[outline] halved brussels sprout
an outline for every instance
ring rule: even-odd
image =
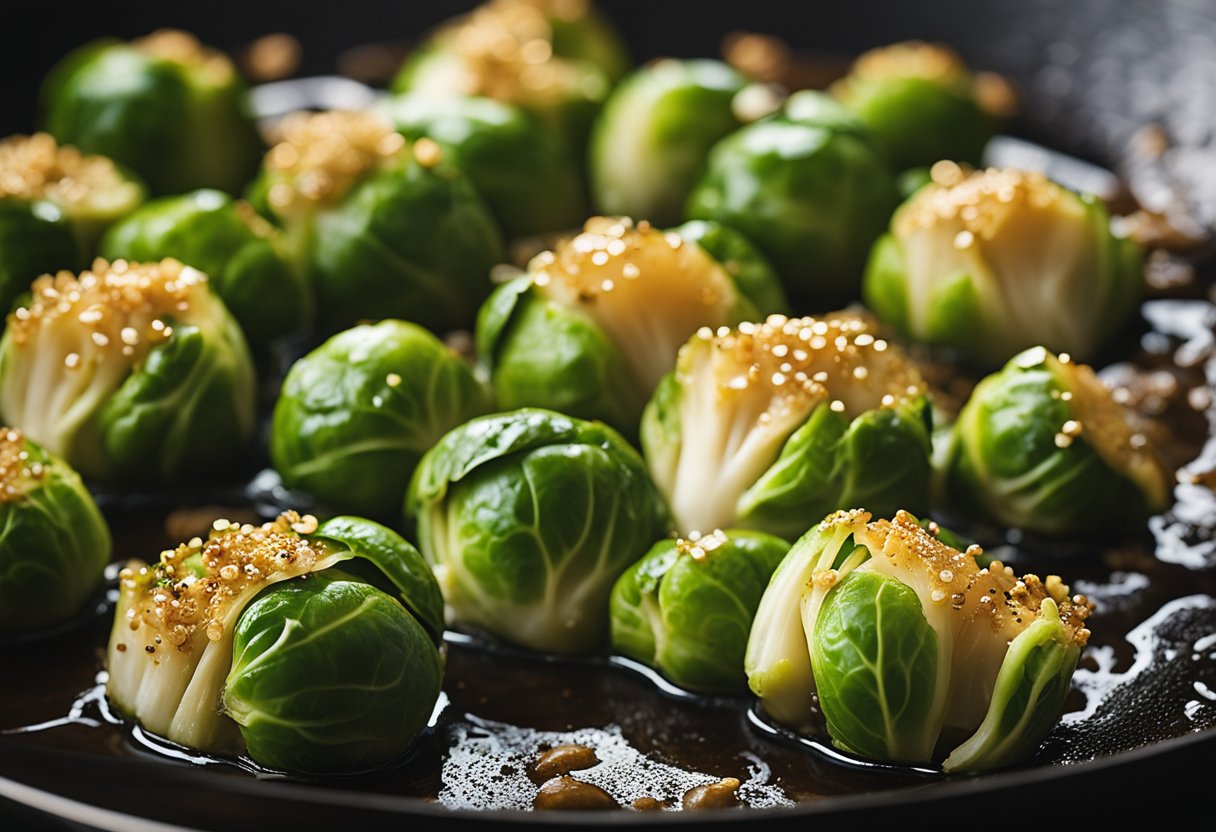
[[[62,460],[52,455],[14,429],[0,427],[0,634],[27,632],[53,626],[75,615],[98,589],[111,553],[111,535],[101,514],[78,474]]]
[[[405,322],[388,320],[343,331],[295,363],[288,374],[275,408],[270,441],[271,458],[287,487],[305,490],[329,506],[383,516],[399,512],[411,477],[420,457],[448,431],[471,418],[492,410],[488,387],[461,358],[424,329]]]
[[[45,129],[63,143],[75,145],[85,152],[102,154],[141,174],[155,194],[173,194],[200,188],[215,188],[237,194],[254,174],[263,145],[247,105],[245,86],[228,57],[199,43],[191,34],[174,30],[162,30],[128,43],[104,40],[81,47],[57,64],[42,87]]]
[[[1091,633],[1084,625],[1093,607],[1082,595],[1071,596],[1058,577],[1017,576],[997,560],[984,569],[976,563],[977,546],[960,553],[936,538],[905,511],[871,523],[868,511],[834,513],[798,541],[778,568],[761,601],[747,646],[746,671],[752,689],[771,718],[802,733],[812,731],[812,702],[816,695],[834,745],[866,758],[903,763],[928,763],[945,740],[948,752],[942,767],[948,772],[971,772],[1007,766],[1031,756],[1058,720],[1078,658]]]
[[[590,124],[617,79],[629,68],[629,57],[619,36],[587,0],[491,0],[441,26],[409,57],[392,83],[394,91],[423,93],[438,97],[478,95],[519,106],[543,119],[579,153],[583,147]]]
[[[662,376],[672,368],[680,346],[698,327],[726,325],[784,308],[784,298],[774,275],[761,255],[737,233],[716,224],[694,223],[663,233],[644,221],[634,225],[629,219],[597,217],[587,221],[583,233],[532,259],[528,273],[500,287],[481,309],[477,329],[478,356],[491,372],[499,406],[508,409],[524,406],[544,407],[584,418],[602,419],[628,434],[634,434],[645,402]]]
[[[237,320],[255,352],[261,354],[272,340],[307,328],[312,314],[311,292],[302,275],[288,259],[283,240],[277,230],[255,212],[247,202],[234,200],[218,190],[200,190],[189,194],[152,201],[109,229],[101,242],[101,256],[111,260],[122,259],[147,262],[172,257],[207,274],[212,287]]]
[[[1036,346],[1012,358],[1001,371],[979,382],[955,424],[946,463],[948,491],[953,500],[969,511],[1004,525],[1055,534],[1129,530],[1142,526],[1150,513],[1165,509],[1170,492],[1167,476],[1133,421],[1132,412],[1118,403],[1090,368]]]
[[[196,538],[162,554],[154,565],[130,560],[120,574],[120,594],[108,650],[107,694],[116,709],[154,733],[185,746],[210,752],[247,753],[260,765],[305,773],[368,769],[402,754],[428,722],[442,681],[442,599],[432,575],[416,549],[390,529],[360,518],[338,517],[318,526],[316,518],[287,513],[259,527],[216,521],[206,541]],[[340,564],[368,573],[371,583],[330,567]]]
[[[978,102],[971,76],[959,55],[945,45],[908,41],[869,51],[857,59],[846,77],[832,85],[831,93],[855,111],[883,145],[897,170],[929,165],[943,159],[978,164],[986,144],[995,132],[995,125]]]
[[[225,468],[253,434],[257,393],[251,356],[239,327],[212,291],[205,275],[172,259],[145,264],[98,260],[90,271],[43,276],[33,283],[30,299],[11,313],[0,346],[0,410],[3,419],[91,478],[119,483],[164,483]]]
[[[743,123],[734,109],[735,96],[748,85],[748,79],[721,61],[662,59],[635,71],[614,90],[593,128],[589,155],[592,193],[597,209],[606,214],[626,215],[660,224],[679,223],[689,194],[705,168],[710,147]]]
[[[867,252],[898,203],[897,183],[873,140],[836,116],[801,114],[796,121],[787,116],[764,120],[742,127],[713,146],[707,168],[689,197],[686,216],[717,221],[735,228],[754,242],[775,265],[793,302],[814,308],[828,308],[857,299]]]
[[[485,629],[505,639],[540,651],[579,652],[597,649],[607,636],[609,595],[615,579],[668,530],[666,510],[636,451],[609,427],[535,408],[477,418],[448,433],[420,462],[406,501],[406,512],[417,524],[420,548],[434,567],[453,620]]]
[[[990,366],[1000,364],[1021,350],[1041,344],[1087,361],[1135,310],[1143,284],[1141,252],[1134,241],[1113,236],[1108,211],[1097,197],[1070,192],[1038,173],[995,169],[970,172],[949,161],[932,167],[932,182],[920,188],[893,216],[890,231],[875,243],[865,275],[864,295],[867,305],[885,322],[916,341],[953,347],[973,362]]]
[[[0,141],[0,313],[6,313],[37,276],[65,269],[74,269],[88,262],[94,254],[98,235],[110,224],[136,208],[144,197],[142,186],[127,176],[108,158],[83,154],[74,147],[59,146],[53,137],[43,132],[29,136],[14,136]]]
[[[415,321],[437,331],[470,326],[477,306],[490,291],[489,271],[503,259],[501,235],[482,199],[459,170],[443,162],[441,149],[432,141],[421,140],[411,146],[379,113],[334,112],[289,115],[280,125],[281,141],[267,154],[262,175],[254,187],[255,198],[264,197],[269,213],[283,225],[291,252],[310,279],[317,297],[319,317],[332,329],[362,320],[396,317]]]
[[[524,237],[573,228],[585,215],[584,198],[580,184],[581,171],[563,143],[544,124],[520,107],[486,98],[469,96],[449,97],[415,94],[390,98],[378,108],[409,141],[427,138],[439,145],[446,159],[470,178],[508,238]]]
[[[696,691],[735,693],[746,688],[743,659],[752,620],[771,575],[791,547],[788,542],[768,534],[743,530],[715,531],[709,534],[692,533],[686,538],[662,540],[617,580],[610,599],[612,646],[619,652],[654,667],[679,686]]]
[[[661,382],[643,417],[640,440],[654,481],[669,500],[678,530],[737,527],[763,530],[792,540],[802,534],[816,517],[844,506],[862,505],[890,513],[901,504],[926,507],[930,477],[931,414],[923,380],[897,349],[878,337],[870,320],[848,312],[821,319],[772,316],[760,324],[745,323],[732,330],[702,328],[680,351],[676,369]]]

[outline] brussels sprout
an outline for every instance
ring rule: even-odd
[[[787,117],[770,119],[744,126],[713,146],[707,168],[688,199],[687,216],[715,220],[737,229],[754,242],[772,261],[794,303],[822,308],[849,302],[857,297],[866,255],[898,202],[897,183],[873,141],[853,124],[829,113],[801,114],[798,122]]]
[[[15,136],[0,141],[0,313],[5,313],[38,275],[80,267],[93,256],[98,234],[110,223],[134,209],[143,200],[143,188],[105,157],[84,155],[73,147],[60,147],[50,135],[41,133],[30,136]]]
[[[185,195],[154,200],[109,229],[101,244],[101,255],[109,260],[152,261],[171,256],[207,274],[213,288],[237,320],[255,352],[262,354],[271,340],[306,328],[312,313],[311,294],[302,276],[289,261],[279,232],[247,204],[214,190],[201,190]]]
[[[288,374],[275,408],[270,443],[271,458],[287,487],[305,490],[328,505],[369,514],[386,515],[400,511],[409,480],[421,456],[450,429],[492,409],[488,388],[461,359],[427,331],[409,323],[387,320],[341,332],[295,363]]]
[[[503,257],[501,235],[481,198],[459,170],[442,162],[442,151],[432,140],[421,140],[412,146],[378,113],[334,112],[289,115],[280,126],[281,141],[267,155],[263,173],[253,190],[263,195],[271,215],[283,224],[291,252],[310,279],[318,301],[319,315],[330,328],[340,328],[362,319],[397,317],[415,321],[438,331],[470,325],[477,306],[490,291],[489,272]]]
[[[782,107],[782,114],[789,121],[851,134],[878,148],[879,144],[875,136],[856,114],[837,100],[822,92],[815,90],[801,90],[790,95],[785,101]]]
[[[971,76],[962,60],[953,50],[941,45],[910,41],[872,50],[859,57],[846,77],[833,85],[830,92],[855,111],[884,147],[897,170],[932,164],[942,159],[978,163],[986,144],[995,132],[995,125],[981,107],[974,90]]]
[[[500,407],[541,406],[584,418],[599,418],[629,434],[634,434],[645,402],[662,376],[672,367],[680,345],[700,326],[718,326],[750,319],[786,306],[780,287],[764,259],[741,236],[717,224],[693,223],[663,234],[644,221],[634,225],[629,219],[596,217],[588,221],[583,233],[534,258],[527,274],[499,287],[483,307],[478,318],[477,341],[480,358],[490,371]]]
[[[434,567],[452,617],[529,648],[565,652],[589,651],[599,646],[607,635],[609,595],[615,579],[668,530],[666,510],[636,451],[609,427],[537,409],[525,409],[477,418],[450,432],[421,459],[406,500],[406,512],[417,524],[420,548]]]
[[[692,690],[731,693],[746,689],[743,659],[751,622],[773,571],[789,550],[790,543],[765,533],[737,530],[716,532],[660,541],[616,581],[610,600],[612,645],[619,652],[656,668],[678,685]]]
[[[14,429],[0,428],[0,545],[0,635],[36,630],[57,624],[75,615],[97,590],[111,553],[111,537],[106,523],[78,474],[60,459],[52,455]]]
[[[1055,534],[1129,530],[1142,526],[1150,513],[1165,509],[1170,494],[1166,475],[1134,424],[1131,411],[1115,402],[1110,392],[1088,366],[1076,364],[1065,354],[1058,358],[1040,346],[1014,356],[1002,370],[981,381],[961,411],[954,429],[946,463],[948,493],[969,511],[1004,525]]]
[[[641,425],[641,441],[651,474],[670,504],[678,530],[737,527],[762,530],[791,540],[802,534],[815,518],[840,507],[861,505],[889,513],[902,504],[924,507],[929,487],[931,413],[924,385],[916,369],[893,347],[875,336],[871,322],[854,314],[840,313],[826,319],[771,317],[761,324],[744,323],[734,330],[700,330],[680,351],[676,369],[663,380],[647,407]]]
[[[914,340],[957,348],[969,361],[986,366],[999,365],[1021,350],[1041,344],[1088,361],[1136,309],[1143,281],[1141,254],[1136,242],[1112,235],[1108,211],[1096,197],[1071,193],[1037,173],[991,169],[970,174],[949,161],[933,166],[931,183],[918,190],[893,216],[890,231],[875,243],[865,275],[865,301],[880,319]]]
[[[96,260],[91,271],[42,276],[32,286],[32,297],[10,315],[0,346],[0,410],[3,419],[89,477],[116,483],[167,482],[224,468],[252,435],[255,417],[256,387],[251,357],[239,327],[209,286],[205,275],[168,258],[158,263],[140,264]]]
[[[437,97],[479,95],[516,105],[540,117],[568,142],[572,149],[581,152],[592,120],[615,82],[629,67],[629,57],[619,36],[589,3],[560,0],[490,0],[466,15],[454,19],[435,31],[407,60],[392,84],[397,92],[418,92]]]
[[[482,97],[439,97],[417,94],[389,98],[379,110],[392,121],[398,131],[411,141],[430,138],[442,149],[444,157],[467,176],[485,200],[504,233],[512,239],[573,228],[585,215],[584,199],[580,185],[581,170],[560,140],[544,124],[519,107]]]
[[[978,546],[960,553],[934,537],[906,512],[871,523],[869,512],[857,510],[833,514],[798,541],[778,568],[761,601],[749,639],[745,663],[750,686],[771,718],[796,730],[811,732],[812,700],[816,695],[834,745],[866,758],[905,763],[929,763],[943,739],[949,751],[942,766],[948,772],[977,771],[1011,765],[1031,755],[1058,720],[1078,658],[1091,633],[1084,625],[1093,607],[1082,595],[1071,596],[1058,577],[1017,576],[996,560],[984,569],[975,562]]]
[[[163,553],[154,565],[130,560],[120,574],[120,594],[108,650],[107,694],[115,708],[150,731],[185,746],[211,752],[246,753],[261,765],[294,771],[321,772],[366,769],[402,754],[426,724],[441,687],[442,599],[432,575],[416,549],[390,529],[360,518],[337,517],[318,527],[315,517],[287,513],[259,527],[216,521],[206,542],[199,537]],[[371,584],[331,567],[340,564],[374,575]]]
[[[246,102],[246,88],[227,56],[200,44],[191,34],[173,30],[162,30],[126,44],[107,39],[83,46],[59,62],[42,87],[45,129],[61,142],[75,145],[85,152],[103,154],[141,174],[155,194],[169,194],[210,187],[236,194],[255,173],[263,146]]]
[[[688,195],[704,170],[710,147],[742,124],[733,107],[735,96],[747,86],[748,79],[727,65],[715,60],[685,60],[663,59],[638,70],[614,90],[593,128],[590,149],[590,177],[595,205],[601,212],[644,218],[661,225],[680,221]]]

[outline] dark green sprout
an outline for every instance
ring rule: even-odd
[[[607,641],[609,594],[616,579],[668,530],[667,511],[637,452],[609,427],[534,408],[476,418],[446,435],[420,462],[406,501],[407,514],[417,525],[420,548],[435,568],[455,622],[484,629],[508,641],[534,649],[561,652],[587,652]]]
[[[610,599],[612,645],[616,651],[653,667],[681,687],[696,691],[734,693],[746,689],[743,659],[752,620],[774,569],[789,550],[788,542],[765,533],[741,530],[719,531],[662,540],[617,580]]]
[[[150,731],[191,749],[247,755],[263,767],[298,773],[332,773],[368,770],[401,757],[428,723],[441,687],[443,604],[436,581],[418,551],[392,530],[359,517],[336,517],[319,526],[314,517],[287,513],[261,527],[216,521],[206,541],[198,538],[163,553],[157,563],[130,562],[120,574],[120,596],[109,647],[107,692],[112,706]]]
[[[775,266],[792,301],[805,307],[827,309],[853,301],[860,295],[861,276],[871,244],[880,235],[898,201],[897,184],[884,155],[863,128],[836,108],[799,98],[801,104],[792,101],[791,109],[784,115],[749,124],[723,138],[710,152],[708,166],[688,199],[687,217],[714,220],[737,229],[756,244]]]
[[[315,293],[321,327],[331,331],[362,321],[393,317],[414,321],[439,332],[471,326],[478,305],[491,290],[490,269],[503,259],[502,236],[481,196],[459,169],[445,161],[442,149],[432,140],[422,139],[411,146],[379,113],[332,112],[290,115],[280,126],[281,141],[267,155],[262,173],[250,196],[282,227],[291,257],[307,276]]]
[[[488,387],[459,356],[421,327],[394,319],[344,330],[295,363],[288,374],[275,407],[270,444],[271,459],[288,487],[308,492],[325,505],[377,516],[394,516],[400,510],[413,470],[424,453],[452,428],[492,409]]]
[[[264,147],[248,107],[246,87],[228,58],[182,31],[162,30],[128,43],[108,39],[87,44],[68,55],[53,68],[41,90],[44,128],[62,143],[74,145],[87,153],[101,154],[137,172],[157,195],[174,194],[201,188],[216,188],[233,194],[241,191],[254,173]]]
[[[75,615],[97,592],[111,554],[111,536],[102,515],[76,472],[60,459],[52,455],[14,429],[0,427],[0,631],[0,635],[29,632],[59,624]]]
[[[449,97],[419,94],[392,97],[381,105],[381,111],[392,121],[396,129],[412,142],[426,137],[439,145],[445,159],[465,174],[484,199],[507,238],[527,237],[576,227],[585,215],[585,200],[580,181],[581,169],[557,135],[538,119],[518,106],[484,97],[465,96]]]
[[[289,260],[280,232],[253,211],[249,204],[215,190],[202,190],[181,196],[160,198],[147,204],[110,228],[101,242],[100,255],[110,260],[157,261],[170,256],[205,273],[212,287],[236,319],[255,353],[262,354],[273,340],[307,329],[313,312],[311,292],[298,268]]]
[[[948,495],[969,513],[1003,525],[1052,534],[1090,534],[1141,529],[1151,513],[1164,510],[1169,498],[1169,482],[1131,411],[1119,404],[1090,368],[1036,346],[1012,358],[1003,369],[979,382],[955,423],[945,465]]]

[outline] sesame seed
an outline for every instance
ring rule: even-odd
[[[366,172],[394,162],[406,151],[407,144],[384,118],[370,111],[330,111],[319,113],[295,113],[284,118],[279,126],[280,140],[266,156],[266,168],[274,183],[267,193],[270,204],[281,214],[290,214],[312,203],[340,198]],[[439,163],[442,153],[438,145],[426,138],[414,143],[413,154],[419,164],[428,167]]]
[[[126,180],[112,161],[104,156],[86,155],[74,147],[60,146],[52,136],[46,133],[37,133],[30,136],[19,135],[0,140],[0,199],[9,197],[30,201],[44,200],[69,208],[85,204],[99,194],[116,195],[125,191],[134,193],[138,187]]]

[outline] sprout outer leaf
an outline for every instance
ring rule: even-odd
[[[441,644],[444,625],[442,595],[429,566],[415,547],[391,529],[373,521],[353,516],[340,516],[329,519],[319,527],[314,536],[339,543],[349,550],[350,556],[367,560],[383,573],[399,591],[399,599],[421,622],[437,645]]]
[[[1067,635],[1061,625],[1057,605],[1050,599],[1044,599],[1040,617],[1012,641],[1001,665],[985,718],[973,736],[952,751],[943,764],[946,772],[963,772],[997,768],[1022,760],[1031,755],[1059,720],[1081,650]]]
[[[611,596],[612,640],[616,650],[654,667],[678,685],[692,690],[732,693],[743,689],[747,681],[742,666],[748,636],[758,604],[773,571],[791,547],[786,541],[764,533],[741,530],[716,531],[690,539],[662,540],[618,579]]]
[[[695,242],[727,271],[733,280],[741,296],[732,323],[761,319],[771,314],[784,314],[789,310],[789,304],[779,278],[764,254],[742,234],[720,223],[707,220],[691,220],[671,230],[689,242]]]
[[[506,409],[539,405],[582,419],[601,419],[632,435],[644,400],[622,354],[608,336],[580,311],[566,308],[553,301],[540,297],[528,276],[522,276],[497,289],[483,308],[477,335],[481,360],[491,368],[494,391],[499,407]]]
[[[223,712],[238,724],[249,755],[261,765],[296,772],[328,772],[366,769],[401,755],[425,726],[440,690],[443,670],[440,654],[416,619],[386,594],[333,568],[321,573],[275,585],[255,598],[240,616],[233,639],[233,660],[223,688]]]
[[[20,442],[16,449],[28,455],[23,461],[11,460],[10,464],[36,467],[41,473],[27,489],[17,486],[19,492],[0,500],[0,634],[27,632],[56,624],[77,613],[98,588],[112,551],[111,535],[102,515],[76,471],[34,443],[0,428],[0,443]],[[2,471],[3,476],[21,477],[20,472]]]
[[[933,715],[940,654],[938,636],[927,621],[916,593],[899,581],[863,571],[853,571],[830,590],[813,620],[803,619],[819,701],[835,745],[870,758],[907,762],[929,761],[938,735]]]

